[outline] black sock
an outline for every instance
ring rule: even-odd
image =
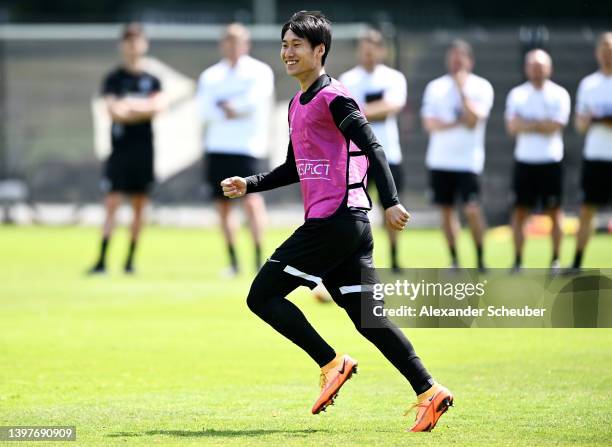
[[[109,239],[108,237],[103,237],[101,242],[99,258],[96,264],[96,267],[103,267],[105,266],[105,262]]]
[[[125,267],[131,269],[133,266],[133,260],[136,248],[137,242],[136,240],[131,240],[129,247],[128,255],[126,260]]]
[[[456,251],[456,247],[454,246],[450,246],[449,244],[449,250],[452,264],[458,264],[457,254]]]
[[[230,264],[232,268],[233,269],[237,271],[238,269],[238,264],[235,249],[233,244],[229,243],[228,243],[227,247],[228,253],[230,260]]]
[[[256,269],[258,270],[260,269],[262,264],[261,259],[262,258],[261,247],[259,243],[255,243],[255,257]]]
[[[391,241],[390,245],[390,249],[391,265],[392,269],[398,269],[399,267],[397,257],[397,243]]]
[[[515,255],[515,259],[514,266],[516,267],[520,267],[522,264],[522,254],[519,253]]]
[[[583,251],[581,250],[576,250],[572,267],[575,268],[580,268],[582,263]]]
[[[483,252],[483,248],[481,244],[477,244],[476,246],[477,260],[478,268],[480,268],[484,267]]]

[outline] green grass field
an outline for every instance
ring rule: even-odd
[[[47,445],[126,446],[177,445],[290,446],[437,445],[612,445],[612,331],[603,329],[422,329],[406,331],[433,375],[455,392],[455,405],[432,433],[412,434],[405,431],[414,418],[402,415],[414,400],[410,387],[373,347],[360,337],[339,307],[317,304],[304,289],[291,296],[336,350],[349,352],[360,361],[360,373],[344,388],[335,406],[327,414],[312,416],[308,411],[318,391],[318,369],[307,356],[251,314],[244,302],[253,273],[248,269],[236,280],[221,280],[218,273],[225,265],[224,247],[216,230],[151,228],[146,231],[137,260],[138,276],[124,277],[120,269],[127,247],[127,237],[122,230],[110,246],[110,273],[106,277],[88,278],[82,275],[97,253],[98,231],[92,228],[20,228],[0,227],[0,425],[76,425],[77,443],[52,442]],[[441,235],[434,231],[410,231],[402,241],[402,258],[405,266],[445,266],[448,260]],[[492,267],[509,267],[512,257],[508,233],[490,232],[486,259]],[[612,267],[612,237],[596,236],[586,256],[586,266]],[[545,267],[551,254],[548,239],[528,240],[526,266]],[[474,260],[467,233],[462,235],[460,256],[468,266]],[[266,245],[269,253],[290,231],[271,231]],[[240,249],[246,267],[252,265],[247,235],[242,233]],[[376,256],[380,267],[384,266],[386,242],[378,231]],[[563,265],[570,263],[574,241],[570,237],[564,241]]]

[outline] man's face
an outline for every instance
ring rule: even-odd
[[[529,55],[528,56],[525,63],[525,73],[528,79],[532,82],[538,84],[542,83],[551,77],[552,69],[552,64],[549,57],[544,52],[536,52]]]
[[[380,63],[384,60],[385,56],[385,50],[383,46],[375,43],[364,39],[359,42],[358,47],[358,56],[359,62],[362,66],[367,67],[373,67]]]
[[[281,60],[285,66],[287,74],[294,77],[299,77],[303,74],[315,70],[321,69],[321,59],[325,49],[323,43],[313,48],[308,40],[297,36],[290,28],[285,34],[282,40],[280,55]]]
[[[148,49],[148,40],[142,35],[133,35],[127,37],[121,41],[121,45],[120,46],[122,55],[127,59],[131,60],[136,59],[142,57],[147,53]]]
[[[446,56],[446,60],[448,71],[452,74],[456,73],[460,71],[466,71],[471,72],[473,65],[473,60],[469,52],[462,48],[452,48],[448,50]]]
[[[612,69],[612,34],[601,40],[597,47],[596,54],[597,59],[600,67],[604,68],[608,70]]]
[[[233,61],[238,60],[242,56],[248,53],[249,49],[249,41],[246,36],[236,32],[231,33],[227,33],[220,42],[220,51],[223,58]]]

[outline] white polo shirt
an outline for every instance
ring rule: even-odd
[[[407,95],[407,85],[405,77],[402,73],[383,64],[378,64],[371,73],[361,66],[357,66],[341,75],[338,80],[348,89],[360,106],[381,99],[401,107],[405,106]],[[397,116],[389,115],[385,120],[372,122],[371,125],[374,133],[385,152],[389,164],[401,164],[402,158]]]
[[[206,151],[210,153],[221,153],[262,157],[266,155],[274,82],[273,70],[267,65],[245,54],[238,61],[235,67],[231,67],[227,60],[223,60],[203,71],[199,78],[197,96],[199,112],[206,126],[203,144]],[[226,101],[240,116],[234,119],[227,119],[223,110],[218,104],[219,101]]]
[[[612,76],[606,76],[599,71],[586,77],[580,82],[577,93],[576,104],[576,114],[590,115],[594,118],[612,117]],[[593,123],[590,127],[586,135],[584,150],[584,158],[589,160],[612,161],[612,127],[601,123]]]
[[[427,149],[426,166],[431,169],[454,171],[465,171],[479,174],[483,171],[485,155],[484,142],[486,122],[493,104],[494,94],[492,85],[486,79],[471,73],[467,78],[464,88],[464,94],[473,103],[484,118],[479,121],[475,128],[471,129],[464,125],[458,125],[448,129],[431,132]],[[446,123],[455,122],[461,115],[463,109],[459,91],[451,75],[447,74],[428,83],[424,93],[421,114],[422,118],[435,118]]]
[[[526,82],[512,89],[507,97],[505,115],[506,121],[518,117],[527,121],[537,121],[550,120],[566,126],[568,122],[571,108],[570,96],[566,89],[547,79],[541,89],[536,89],[531,82]],[[562,161],[564,148],[561,129],[551,134],[546,134],[538,132],[522,132],[517,135],[514,155],[516,160],[523,163],[536,164],[558,162]]]

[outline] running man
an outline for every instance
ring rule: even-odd
[[[93,267],[89,270],[89,274],[101,274],[106,272],[106,255],[108,246],[114,227],[116,211],[121,204],[123,196],[130,197],[133,213],[130,246],[124,266],[125,273],[130,274],[134,272],[134,257],[138,241],[144,221],[144,210],[149,201],[149,194],[154,181],[154,161],[152,119],[164,108],[160,82],[157,78],[142,69],[143,59],[148,50],[148,41],[140,25],[133,22],[125,27],[121,37],[120,48],[123,60],[123,64],[108,74],[103,83],[102,93],[112,120],[111,134],[112,152],[106,163],[102,187],[106,195],[104,202],[105,214],[99,258]]]
[[[433,380],[404,334],[385,317],[377,318],[380,328],[371,329],[361,326],[362,299],[369,309],[376,304],[369,286],[379,281],[375,274],[362,282],[362,268],[373,268],[373,240],[366,211],[372,207],[366,191],[366,175],[368,167],[375,180],[384,207],[387,224],[396,230],[404,230],[410,216],[399,202],[391,173],[382,148],[357,104],[344,87],[325,73],[324,66],[331,44],[331,25],[327,18],[319,12],[300,11],[283,26],[281,34],[282,44],[280,55],[287,73],[299,82],[300,90],[292,99],[289,106],[290,141],[285,162],[269,172],[248,177],[231,177],[222,182],[224,194],[231,198],[300,182],[304,202],[305,222],[270,257],[253,281],[247,300],[249,308],[278,332],[303,349],[320,367],[321,391],[310,412],[317,414],[332,404],[342,386],[356,370],[357,361],[348,355],[340,355],[318,334],[298,308],[285,297],[298,286],[304,285],[312,288],[323,282],[337,304],[345,310],[359,332],[379,349],[383,354],[408,380],[417,395],[417,417],[411,431],[430,431],[454,399],[448,390]]]
[[[383,36],[378,30],[370,29],[359,39],[358,52],[359,65],[344,73],[339,78],[340,83],[346,87],[361,107],[366,118],[370,123],[376,137],[384,149],[398,193],[401,193],[404,177],[402,169],[402,155],[401,151],[397,116],[406,103],[407,89],[405,77],[402,73],[389,67],[383,63],[387,55],[387,50]],[[396,273],[400,269],[397,253],[397,246],[398,232],[386,226],[390,244],[391,267]]]
[[[562,237],[562,212],[561,208],[563,184],[562,163],[564,149],[562,131],[568,122],[571,108],[569,92],[549,79],[552,73],[552,60],[548,53],[540,49],[534,49],[525,55],[525,73],[528,81],[512,89],[507,97],[506,110],[506,124],[508,133],[516,138],[514,176],[514,189],[515,201],[512,219],[515,253],[513,272],[519,272],[522,267],[522,254],[525,237],[524,227],[530,212],[534,210],[544,211],[551,218],[552,224],[551,234],[553,247],[551,265],[551,270],[556,271],[560,270],[559,253]]]
[[[579,133],[587,133],[583,153],[582,184],[583,199],[580,211],[579,227],[575,254],[572,269],[581,269],[583,255],[592,232],[592,222],[598,208],[612,204],[612,189],[611,185],[612,173],[612,32],[605,32],[599,37],[596,50],[596,56],[599,66],[599,70],[583,79],[579,85],[576,101],[576,109],[575,126]]]
[[[268,143],[269,120],[274,84],[273,72],[268,65],[248,55],[250,47],[250,34],[245,26],[235,23],[226,27],[219,46],[222,57],[221,61],[203,71],[200,77],[197,96],[201,116],[205,124],[204,150],[205,181],[208,181],[218,214],[230,261],[229,275],[234,276],[240,271],[235,246],[235,238],[239,223],[232,213],[231,206],[218,184],[229,175],[249,176],[260,171],[261,160],[265,155]],[[244,198],[243,203],[254,242],[256,270],[261,266],[263,232],[266,219],[265,203],[260,194],[252,194]]]
[[[424,128],[430,135],[426,158],[426,164],[429,170],[433,204],[440,206],[442,225],[450,253],[452,268],[458,268],[459,264],[456,246],[460,225],[454,207],[457,200],[461,202],[476,247],[477,265],[481,272],[485,270],[483,247],[484,221],[479,201],[480,191],[479,178],[484,166],[485,152],[484,143],[486,123],[493,103],[493,88],[487,80],[472,73],[474,58],[471,46],[461,39],[452,42],[446,53],[446,62],[448,73],[430,82],[425,89],[421,113]]]

